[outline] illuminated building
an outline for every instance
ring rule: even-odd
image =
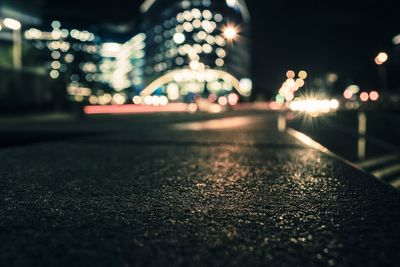
[[[88,101],[92,94],[96,94],[100,89],[104,89],[101,84],[102,80],[98,66],[100,58],[100,46],[98,45],[99,39],[94,33],[85,30],[73,29],[68,29],[62,25],[59,21],[52,21],[51,27],[31,28],[24,32],[24,37],[30,45],[40,51],[41,58],[37,61],[43,63],[51,79],[58,80],[62,80],[67,86],[67,91],[72,100],[79,102]]]
[[[140,29],[145,35],[145,44],[142,48],[144,59],[142,68],[143,74],[140,94],[144,97],[154,95],[166,95],[170,101],[183,101],[190,102],[199,96],[210,99],[210,101],[218,101],[220,97],[236,94],[245,99],[251,95],[252,89],[252,83],[250,79],[250,52],[249,45],[250,21],[249,12],[243,0],[212,1],[208,0],[176,1],[156,0],[146,0],[141,7],[143,18]],[[226,103],[222,98],[219,102]]]
[[[145,35],[141,33],[136,35],[125,43],[124,44],[112,43],[103,43],[101,51],[102,61],[100,67],[104,80],[118,92],[122,91],[126,91],[127,94],[137,95],[144,87],[144,72],[143,74],[144,61]]]

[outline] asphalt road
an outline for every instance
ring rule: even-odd
[[[95,117],[77,121],[68,118],[45,120],[10,120],[2,123],[0,133],[0,204],[0,266],[341,266],[397,266],[400,262],[400,191],[346,164],[334,157],[309,146],[290,135],[276,131],[276,116],[272,113],[231,113],[227,115],[195,115],[179,114]]]

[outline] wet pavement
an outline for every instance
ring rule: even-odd
[[[69,120],[16,123],[10,122],[2,127],[0,157],[1,200],[0,219],[0,266],[263,266],[398,266],[400,243],[400,191],[346,164],[335,157],[308,146],[288,134],[276,131],[276,115],[272,113],[237,114],[233,113],[226,118],[221,115],[161,115],[110,117],[96,117],[80,121]],[[6,146],[7,140],[13,140],[13,145]]]

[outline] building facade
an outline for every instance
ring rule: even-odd
[[[143,49],[144,63],[141,70],[134,71],[144,73],[139,87],[141,96],[158,95],[166,95],[170,101],[180,101],[191,102],[197,97],[208,98],[215,101],[218,97],[236,94],[243,99],[247,99],[251,95],[252,89],[252,83],[250,77],[250,16],[244,1],[238,0],[221,0],[217,1],[205,0],[146,0],[142,6],[143,20],[139,28],[145,37]]]

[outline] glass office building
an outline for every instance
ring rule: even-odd
[[[134,87],[142,96],[161,95],[168,97],[169,101],[181,101],[190,102],[200,97],[214,101],[222,96],[236,95],[245,101],[252,93],[252,83],[250,77],[250,18],[248,10],[244,1],[238,0],[190,0],[175,1],[167,0],[146,0],[141,7],[143,19],[139,28],[145,38],[142,46],[144,61],[140,66],[142,70],[133,69],[143,74]]]

